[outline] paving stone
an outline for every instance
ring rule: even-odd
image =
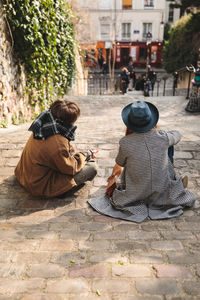
[[[110,227],[106,224],[97,223],[91,222],[93,223],[88,223],[87,225],[87,223],[80,226],[80,230],[92,231],[96,231],[94,232],[104,230]]]
[[[200,264],[197,265],[197,270],[196,271],[198,276],[200,277]]]
[[[106,278],[108,275],[108,266],[105,264],[99,264],[95,265],[88,265],[71,267],[69,270],[69,277],[75,278],[76,277],[93,278]]]
[[[3,240],[12,241],[17,241],[24,240],[25,236],[25,233],[14,230],[7,230],[9,231],[4,230],[0,230],[0,238],[3,242]]]
[[[92,219],[94,219],[94,222],[98,222],[107,223],[105,224],[112,222],[112,223],[115,222],[119,223],[122,222],[118,219],[113,218],[101,215],[97,215],[99,216],[96,216]]]
[[[99,168],[97,171],[97,175],[101,177],[105,177],[105,169],[103,168]]]
[[[9,176],[13,175],[14,171],[14,167],[10,166],[10,168],[8,165],[7,167],[1,168],[0,169],[0,176],[4,176],[6,178],[8,176]]]
[[[20,264],[25,263],[29,263],[31,262],[33,264],[48,263],[50,259],[51,253],[51,249],[48,250],[50,251],[38,251],[40,250],[33,252],[29,251],[25,252],[18,252],[15,255],[14,260],[12,257],[11,260],[13,261]]]
[[[15,168],[19,160],[19,158],[6,158],[5,162],[5,166],[10,167],[14,167]]]
[[[48,294],[44,295],[46,294],[41,295],[39,294],[35,294],[37,295],[32,295],[24,296],[22,299],[20,296],[20,300],[69,300],[69,297],[66,295]]]
[[[199,281],[185,281],[183,285],[183,288],[186,293],[190,295],[198,296],[199,298],[200,294],[200,285]]]
[[[183,264],[193,264],[200,263],[200,255],[198,254],[179,253],[168,253],[167,255],[169,258],[170,263]]]
[[[159,278],[166,277],[183,278],[191,278],[192,276],[191,272],[188,268],[181,266],[177,265],[167,265],[162,264],[158,265],[153,265],[153,269],[154,268],[156,272],[156,276]]]
[[[164,262],[164,258],[163,258],[162,254],[158,253],[145,252],[141,253],[136,253],[130,254],[130,262],[133,263],[142,263],[147,264],[158,263],[162,263]]]
[[[102,186],[107,186],[107,182],[106,178],[99,177],[95,177],[94,180],[94,186],[99,186],[97,187]]]
[[[110,240],[124,240],[126,237],[126,233],[124,232],[118,232],[117,235],[115,231],[110,231],[108,232],[104,232],[95,234],[94,239],[99,240],[105,240],[103,239]]]
[[[82,240],[87,240],[89,238],[90,234],[91,233],[85,232],[78,232],[71,231],[67,232],[61,232],[60,237],[62,239],[67,239]]]
[[[74,246],[74,244],[72,240],[60,240],[54,241],[48,240],[46,241],[42,241],[41,240],[39,249],[42,251],[49,251],[47,250],[51,249],[51,251],[62,251],[69,250],[67,251],[73,250]]]
[[[165,250],[165,251],[169,250],[173,251],[182,250],[183,248],[183,246],[181,242],[179,241],[155,241],[157,242],[152,242],[151,245],[152,249],[159,250]]]
[[[147,250],[148,247],[147,244],[139,242],[116,242],[114,243],[115,247],[116,248],[121,251],[135,250],[138,249],[143,250]]]
[[[102,293],[106,292],[109,293],[129,293],[131,289],[131,285],[127,280],[121,279],[115,279],[111,280],[109,279],[105,281],[100,279],[98,280],[94,280],[92,286],[92,291],[95,292],[98,290]]]
[[[6,250],[0,250],[0,263],[16,262],[16,258],[18,255],[19,254],[15,252],[17,251],[8,250],[4,251]]]
[[[16,264],[5,264],[0,263],[0,278],[20,278],[25,272],[25,266],[23,263],[22,265]]]
[[[165,299],[161,296],[154,295],[152,296],[147,296],[131,295],[123,295],[123,299],[121,296],[115,296],[111,299],[114,300],[163,300]]]
[[[168,230],[166,231],[172,230],[170,231],[175,230],[175,226],[173,222],[169,220],[164,221],[166,222],[162,221],[156,221],[149,223],[148,221],[148,224],[144,222],[144,223],[141,224],[141,226],[142,230],[147,231],[156,231],[156,233],[158,229],[161,230]]]
[[[177,151],[175,151],[174,156],[175,161],[177,159],[189,159],[193,158],[193,156],[191,152]]]
[[[70,296],[69,299],[70,300],[100,300],[98,299],[105,300],[111,300],[111,297],[107,295],[102,294],[99,296],[98,297],[97,293],[92,293],[88,294],[83,294],[74,296]]]
[[[16,149],[14,150],[10,149],[12,150],[6,149],[8,150],[2,150],[2,151],[1,153],[3,157],[13,158],[17,157],[19,161],[19,158],[21,154],[21,150],[16,150]]]
[[[25,233],[25,237],[28,239],[38,239],[36,238],[43,239],[51,240],[55,239],[53,240],[58,240],[59,236],[58,238],[58,233],[56,232],[47,231],[44,229],[45,230],[40,230],[36,228],[36,230],[32,230]]]
[[[183,296],[168,296],[167,295],[166,300],[192,300],[197,299],[195,296],[195,298],[191,296],[192,297],[185,295]]]
[[[67,293],[78,294],[83,293],[88,291],[88,285],[87,281],[80,279],[69,279],[67,280],[64,279],[60,280],[49,280],[47,283],[46,291],[49,293]]]
[[[29,251],[37,249],[39,247],[39,243],[38,241],[34,241],[30,240],[30,241],[25,240],[23,243],[20,241],[11,242],[5,241],[4,242],[0,241],[0,250],[6,250],[25,251]]]
[[[58,222],[52,223],[52,221],[49,225],[49,230],[52,231],[61,232],[59,231],[66,232],[64,231],[69,232],[70,230],[73,231],[77,231],[78,229],[78,224],[72,223]]]
[[[28,270],[26,273],[28,277],[32,278],[36,277],[37,278],[56,278],[63,277],[65,270],[63,267],[52,264],[46,264],[42,263],[40,264],[35,264],[29,265]]]
[[[120,231],[126,231],[124,232],[136,230],[140,229],[140,225],[136,223],[131,224],[126,222],[127,223],[121,223],[120,221],[120,224],[114,224],[113,226],[115,230]]]
[[[40,280],[35,279],[25,280],[7,279],[1,279],[0,282],[0,295],[3,294],[7,295],[6,294],[25,293],[31,293],[35,291],[36,292],[41,289],[44,288],[45,284],[44,285],[44,280],[40,279]]]
[[[89,261],[93,263],[105,262],[114,263],[120,262],[123,263],[127,263],[128,261],[128,257],[119,253],[107,252],[103,251],[103,252],[96,251],[94,255],[93,253],[89,258]]]
[[[7,296],[5,295],[1,296],[0,294],[0,300],[13,300],[13,297],[11,296]],[[18,299],[16,298],[18,300],[19,298]]]
[[[173,232],[169,231],[161,231],[161,235],[165,238],[163,239],[172,240],[195,240],[196,238],[194,234],[190,231],[171,231]]]
[[[161,295],[176,294],[180,291],[179,290],[175,281],[174,280],[162,279],[146,279],[144,280],[136,280],[136,289],[141,293],[145,293],[155,295]]]
[[[110,242],[105,240],[101,241],[91,241],[93,242],[87,241],[80,241],[79,244],[79,250],[87,250],[85,249],[90,250],[106,250],[110,249]]]
[[[83,251],[74,251],[69,253],[67,252],[52,252],[51,255],[50,261],[51,263],[60,264],[61,266],[65,266],[69,267],[70,265],[70,268],[72,264],[78,265],[85,264],[87,256],[85,252]]]
[[[152,275],[152,271],[150,267],[146,266],[138,265],[134,264],[122,265],[118,264],[120,265],[113,265],[112,270],[113,277],[114,276],[124,277],[126,278],[131,277],[129,278],[147,277],[151,277]]]
[[[160,238],[160,237],[159,233],[155,232],[145,232],[141,230],[142,231],[132,231],[128,233],[129,238],[135,240],[156,240]]]

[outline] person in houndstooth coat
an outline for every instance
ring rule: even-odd
[[[159,118],[159,113],[155,105],[151,103],[142,101],[136,101],[126,106],[122,111],[122,118],[127,128],[126,134],[119,142],[119,150],[116,159],[116,164],[111,175],[108,179],[107,195],[98,200],[92,199],[89,203],[97,210],[101,213],[114,217],[137,222],[142,222],[148,217],[152,219],[166,219],[179,216],[183,213],[183,207],[191,207],[194,203],[195,197],[190,191],[186,189],[186,176],[184,179],[176,174],[168,155],[168,149],[179,142],[181,138],[180,134],[177,130],[167,131],[159,130],[155,128]],[[115,181],[116,176],[120,177],[121,181],[111,194],[109,192]]]

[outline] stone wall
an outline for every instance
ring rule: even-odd
[[[9,28],[5,19],[3,15],[3,10],[0,4],[0,127],[6,127],[12,124],[18,124],[27,120],[31,118],[32,113],[32,109],[28,102],[28,98],[25,92],[25,75],[22,67],[18,64],[17,60],[14,56],[13,51],[13,43],[12,38],[9,32]]]

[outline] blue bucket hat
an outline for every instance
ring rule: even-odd
[[[159,114],[158,110],[155,105],[149,102],[141,101],[136,101],[126,106],[122,111],[122,119],[127,128],[135,132],[139,133],[143,133],[148,131],[155,127],[157,123],[159,118]]]

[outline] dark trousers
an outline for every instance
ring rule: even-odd
[[[174,159],[173,160],[174,153],[174,146],[170,146],[168,149],[168,154],[169,158],[173,165]]]
[[[97,173],[97,169],[96,164],[94,161],[89,161],[91,162],[87,162],[87,163],[83,168],[81,171],[76,174],[75,174],[74,178],[75,182],[77,185],[70,190],[66,192],[61,195],[57,196],[59,198],[64,198],[71,194],[71,193],[75,193],[77,191],[83,186],[86,181],[90,181],[93,180]]]

